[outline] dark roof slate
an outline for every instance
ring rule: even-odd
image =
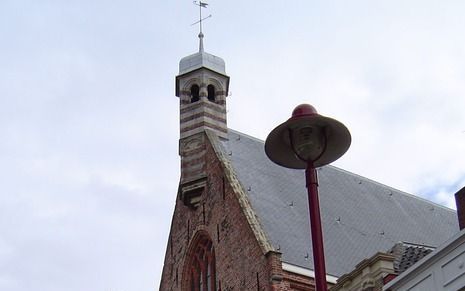
[[[400,274],[409,268],[421,259],[433,251],[436,248],[422,245],[400,242],[394,245],[391,250],[388,251],[388,253],[394,255],[395,259],[394,262],[394,270],[396,274]]]
[[[330,165],[318,169],[320,206],[324,233],[324,242],[327,273],[338,277],[351,271],[357,263],[379,251],[387,251],[398,241],[407,241],[419,244],[437,246],[459,231],[455,211],[415,196],[400,191]],[[276,250],[281,251],[283,262],[313,270],[312,247],[311,249],[304,171],[287,169],[272,163],[265,155],[263,141],[229,129],[229,139],[220,143],[230,160],[238,178],[247,193],[262,226]]]

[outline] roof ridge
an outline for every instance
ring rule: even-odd
[[[265,142],[265,141],[258,138],[242,132],[229,128],[228,129],[229,131],[236,134],[244,136],[251,139],[259,142],[264,144]]]
[[[335,169],[357,177],[371,182],[373,183],[398,192],[405,195],[433,205],[444,209],[454,213],[457,211],[440,204],[422,197],[393,187],[382,183],[367,177],[361,175],[356,173],[351,172],[333,165],[327,165],[330,167],[335,168]]]
[[[404,241],[400,241],[402,242],[398,242],[400,243],[404,246],[409,247],[416,247],[429,249],[433,250],[437,248],[437,247],[432,246],[423,244],[413,243]]]

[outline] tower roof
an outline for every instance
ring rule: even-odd
[[[182,58],[179,64],[179,76],[201,68],[206,68],[223,75],[226,75],[225,68],[225,61],[221,58],[205,52],[203,46],[203,34],[202,31],[199,35],[200,42],[199,47],[199,52],[193,54]]]

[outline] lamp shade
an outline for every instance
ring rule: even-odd
[[[280,125],[271,131],[266,140],[265,145],[265,152],[269,159],[277,164],[288,168],[299,169],[305,169],[308,162],[312,162],[314,167],[320,167],[336,160],[342,156],[348,149],[351,143],[351,136],[349,131],[345,125],[334,119],[319,115],[313,106],[306,104],[301,104],[295,108],[290,119]],[[296,142],[302,141],[303,143],[295,145]],[[295,136],[303,134],[305,136]]]

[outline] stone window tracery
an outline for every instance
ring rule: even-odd
[[[207,236],[202,236],[197,242],[195,247],[192,252],[190,258],[188,265],[188,285],[188,291],[216,291],[216,278],[215,259],[215,255],[213,245],[211,240]]]

